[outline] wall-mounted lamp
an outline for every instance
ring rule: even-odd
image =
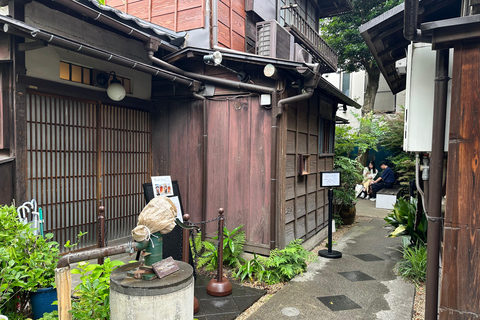
[[[347,111],[347,105],[345,104],[343,104],[343,113],[346,113]]]
[[[216,51],[211,54],[203,56],[204,63],[208,65],[212,65],[217,66],[221,64],[222,60],[222,56],[221,52],[217,51]]]
[[[245,72],[243,71],[238,72],[238,71],[232,69],[221,64],[222,60],[222,53],[218,51],[216,51],[211,54],[210,54],[203,56],[204,63],[208,65],[219,66],[232,72],[236,74],[238,79],[243,82],[247,82],[249,78]]]
[[[121,80],[118,80],[114,71],[110,72],[110,73],[113,77],[107,89],[107,94],[109,98],[115,101],[120,101],[124,98],[126,94],[126,90],[125,89],[122,85],[120,81]]]

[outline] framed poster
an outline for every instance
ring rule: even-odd
[[[324,172],[320,172],[321,176],[320,181],[320,186],[323,187],[339,187],[341,184],[341,175],[340,171],[322,171]]]
[[[152,185],[155,197],[162,196],[174,196],[172,182],[170,176],[152,176],[151,179],[152,181]]]

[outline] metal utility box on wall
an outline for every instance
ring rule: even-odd
[[[414,43],[408,46],[407,63],[406,96],[405,107],[404,146],[404,151],[415,152],[431,152],[433,123],[435,68],[436,52],[431,49],[431,44],[423,43]],[[446,126],[445,145],[445,151],[448,151],[448,142],[450,115],[451,95],[451,80],[448,85]],[[452,59],[450,59],[449,75],[451,76],[452,72]]]

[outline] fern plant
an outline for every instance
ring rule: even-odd
[[[240,256],[243,251],[245,240],[245,232],[240,230],[243,226],[242,224],[231,231],[224,227],[223,232],[223,264],[233,268],[239,268],[245,261]],[[212,238],[213,242],[207,241],[201,241],[201,236],[200,233],[196,236],[194,243],[195,247],[199,255],[197,264],[199,268],[205,266],[206,271],[212,271],[218,268],[218,249],[217,247],[218,235]],[[201,250],[204,252],[200,255]]]
[[[270,251],[270,258],[264,258],[254,254],[254,258],[239,268],[238,272],[234,276],[242,281],[243,281],[248,277],[252,282],[255,281],[263,282],[267,284],[273,284],[288,281],[298,274],[302,273],[306,270],[307,262],[312,261],[316,258],[316,255],[308,251],[301,245],[302,241],[301,239],[297,239],[290,242],[283,250],[275,249]]]

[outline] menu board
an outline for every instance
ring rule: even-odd
[[[174,196],[172,182],[170,176],[152,176],[151,179],[152,181],[152,185],[155,197],[162,196]]]

